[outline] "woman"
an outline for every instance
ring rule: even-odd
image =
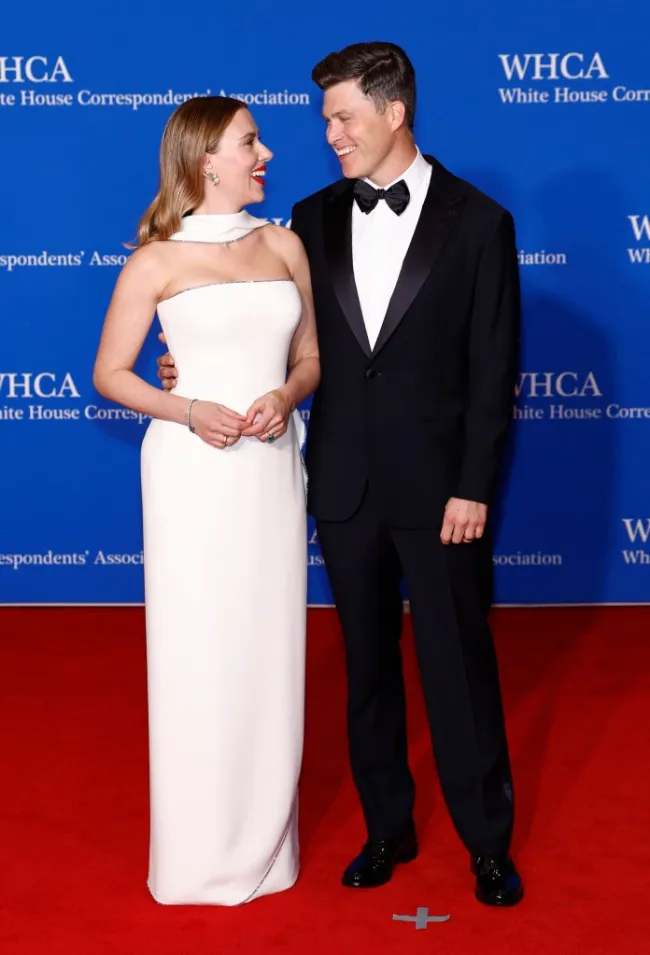
[[[272,158],[244,104],[226,97],[187,100],[169,119],[161,142],[159,192],[140,223],[138,246],[119,276],[105,321],[94,373],[95,386],[105,397],[152,417],[142,448],[151,799],[150,892],[159,903],[237,905],[293,886],[298,874],[297,787],[302,755],[306,586],[305,498],[300,453],[292,411],[318,384],[319,364],[308,263],[300,240],[290,231],[249,215],[242,207],[263,200],[265,165]],[[132,370],[156,312],[182,372],[173,393],[167,394],[141,380]]]

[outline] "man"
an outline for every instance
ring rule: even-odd
[[[351,765],[368,829],[368,841],[343,875],[343,885],[362,888],[386,884],[398,863],[411,861],[419,852],[413,822],[414,786],[407,759],[405,697],[400,649],[402,622],[401,578],[406,582],[422,681],[441,786],[456,829],[470,853],[478,900],[491,905],[514,905],[523,897],[523,887],[509,854],[513,818],[513,791],[495,655],[487,617],[491,602],[491,554],[487,519],[511,412],[518,357],[519,283],[513,219],[503,208],[417,149],[412,134],[416,97],[414,69],[404,51],[391,43],[362,43],[331,54],[315,67],[311,77],[324,92],[323,109],[328,141],[339,157],[344,178],[294,206],[291,226],[304,242],[310,262],[318,329],[322,379],[312,405],[306,459],[309,481],[309,510],[314,518],[345,640],[348,678],[348,725]]]

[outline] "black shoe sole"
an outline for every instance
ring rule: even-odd
[[[346,881],[345,874],[342,878],[341,884],[346,888],[361,889],[369,889],[378,888],[387,884],[392,879],[394,868],[388,878],[380,882],[376,882],[371,884],[361,884],[350,881]],[[401,864],[408,864],[416,859],[419,851],[416,846],[399,854],[396,858],[394,863],[394,867]]]
[[[475,898],[482,904],[490,907],[503,908],[513,907],[521,902],[524,896],[523,886],[518,892],[509,894],[502,898],[496,897],[486,896],[475,890]]]
[[[492,907],[500,907],[498,908],[512,907],[520,903],[524,896],[524,888],[522,884],[519,890],[509,894],[503,898],[495,897],[483,893],[479,890],[475,889],[475,897],[481,904]],[[474,876],[478,876],[478,867],[472,857],[470,865],[470,871]]]

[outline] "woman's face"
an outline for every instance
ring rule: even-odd
[[[273,157],[273,153],[260,142],[259,132],[251,114],[247,109],[242,108],[237,111],[222,137],[216,153],[206,155],[205,169],[216,172],[220,180],[217,188],[231,199],[233,203],[242,207],[251,203],[263,201],[265,166]]]

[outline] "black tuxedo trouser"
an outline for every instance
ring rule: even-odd
[[[409,596],[417,655],[439,778],[449,811],[460,838],[473,855],[508,852],[513,822],[513,793],[496,658],[487,618],[491,600],[491,553],[488,538],[469,544],[441,544],[439,528],[410,529],[391,526],[377,497],[369,489],[355,516],[343,522],[317,521],[318,534],[344,636],[348,679],[348,736],[353,777],[359,793],[370,840],[399,837],[412,823],[415,789],[407,758],[405,695],[400,644],[403,617],[400,582],[403,577]]]

